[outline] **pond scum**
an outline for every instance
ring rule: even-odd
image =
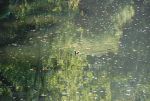
[[[134,83],[135,78],[132,72],[123,71],[123,62],[120,58],[124,57],[120,45],[123,35],[124,27],[131,24],[136,13],[135,8],[135,2],[131,0],[131,1],[122,2],[117,0],[96,1],[100,8],[90,0],[84,1],[86,0],[9,0],[9,4],[4,7],[5,12],[0,11],[0,101],[73,101],[149,101],[150,90],[149,81],[141,81],[145,76],[141,76],[138,82],[135,86],[130,86],[130,81]],[[145,0],[145,7],[150,1]],[[144,64],[145,68],[150,64]],[[110,7],[115,7],[115,9]]]

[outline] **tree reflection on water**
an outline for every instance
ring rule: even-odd
[[[150,40],[149,32],[150,24],[149,20],[150,16],[149,9],[150,11],[150,2],[147,0],[128,0],[124,1],[116,0],[56,0],[58,1],[52,0],[14,0],[10,2],[2,0],[0,3],[0,68],[0,101],[44,101],[150,101],[150,85],[149,87],[150,80],[149,71],[150,61],[149,56],[150,51],[149,38]]]

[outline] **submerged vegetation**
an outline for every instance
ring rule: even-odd
[[[150,26],[149,18],[150,2],[147,0],[127,0],[125,1],[115,0],[43,0],[2,0],[0,3],[0,75],[0,100],[27,101],[150,101],[150,85],[149,87],[150,80],[149,76],[150,76],[149,41],[150,36],[148,31]]]

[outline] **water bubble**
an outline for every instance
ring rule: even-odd
[[[132,89],[129,89],[125,91],[129,92],[132,91],[130,90]]]
[[[47,96],[47,95],[43,93],[43,94],[40,95],[44,97],[45,96]]]
[[[129,95],[132,95],[128,93],[124,95],[131,96]]]
[[[94,99],[97,99],[97,97],[94,97]]]
[[[119,66],[118,68],[120,68],[120,69],[124,67]]]
[[[31,32],[35,32],[37,30],[34,29],[32,30],[31,31]]]
[[[61,93],[63,97],[64,96],[70,95],[66,92],[63,92]]]
[[[98,91],[94,90],[93,93],[96,93]]]
[[[79,92],[76,92],[76,94],[79,94]]]
[[[13,46],[17,46],[17,44],[15,43],[10,44]]]

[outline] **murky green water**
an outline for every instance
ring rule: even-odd
[[[0,101],[149,101],[150,99],[150,42],[150,12],[149,14],[150,6],[150,2],[147,0],[128,0],[124,1],[116,0],[44,0],[14,0],[7,2],[10,0],[1,0],[0,3],[0,75]]]

